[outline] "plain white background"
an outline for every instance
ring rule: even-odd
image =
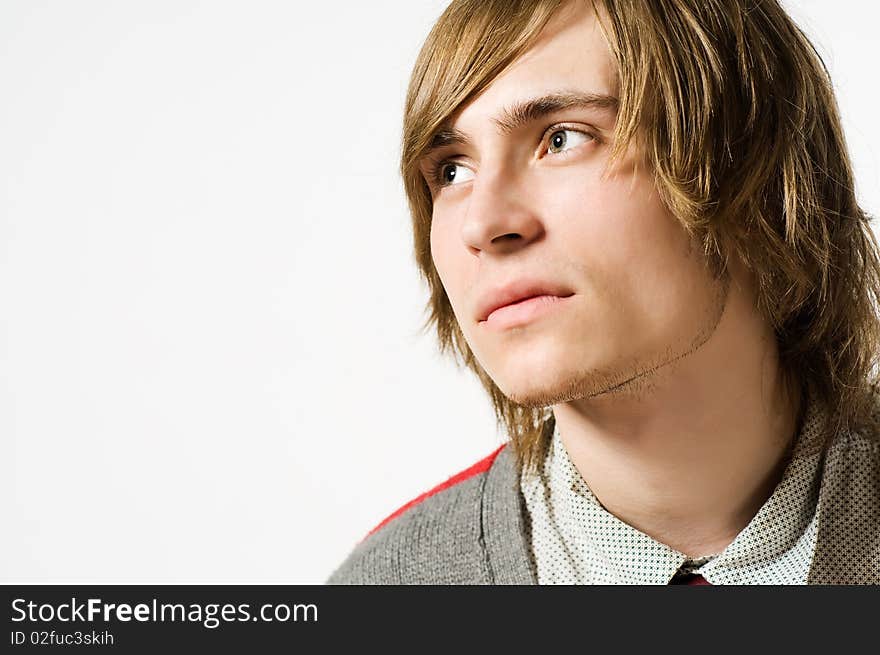
[[[427,295],[414,266],[406,202],[396,173],[404,92],[415,55],[446,0],[324,3],[184,0],[43,2],[5,0],[0,7],[0,430],[0,583],[321,583],[364,533],[399,505],[487,454],[504,440],[478,382],[438,355],[432,337],[418,332]],[[833,75],[855,166],[860,200],[873,215],[880,213],[880,146],[877,8],[864,1],[789,0],[785,6],[813,38]]]

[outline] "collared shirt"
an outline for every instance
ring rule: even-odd
[[[822,416],[814,403],[809,403],[801,429],[791,448],[791,456],[775,489],[746,527],[720,553],[694,560],[629,525],[606,510],[591,491],[568,455],[557,426],[542,469],[537,475],[522,476],[520,484],[529,518],[529,542],[539,584],[668,584],[679,571],[701,574],[710,584],[806,584],[818,534],[817,509],[822,468],[822,453],[816,442],[821,439]]]
[[[334,584],[534,584],[538,582],[669,582],[682,556],[613,518],[587,495],[566,490],[565,480],[579,482],[570,463],[553,457],[541,477],[525,486],[515,454],[507,442],[484,458],[403,506],[361,541],[328,581]],[[820,437],[820,423],[807,412],[798,440],[792,440],[793,459],[782,466],[785,474],[773,494],[737,538],[710,562],[693,564],[714,584],[801,582],[817,585],[860,584],[880,585],[880,429],[874,424],[858,430],[845,429],[830,437],[827,449]],[[561,482],[550,483],[553,471]],[[880,420],[880,399],[874,417]],[[810,450],[808,445],[815,439],[817,448]],[[562,440],[556,435],[557,453]]]

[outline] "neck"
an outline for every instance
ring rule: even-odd
[[[552,406],[563,443],[572,461],[601,504],[612,514],[658,541],[692,557],[714,554],[724,549],[751,520],[776,487],[784,470],[785,456],[795,434],[801,407],[799,394],[791,392],[784,382],[773,332],[757,314],[750,295],[741,284],[731,284],[726,308],[712,336],[695,353],[655,371],[637,385],[626,385],[615,391]]]

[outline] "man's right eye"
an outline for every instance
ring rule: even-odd
[[[447,162],[439,164],[435,178],[439,186],[450,186],[472,180],[474,175],[472,170],[459,163],[453,162]]]

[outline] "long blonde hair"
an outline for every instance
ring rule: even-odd
[[[758,308],[776,332],[783,371],[826,409],[828,433],[872,425],[880,326],[876,310],[880,296],[880,261],[869,219],[855,199],[851,166],[828,72],[811,42],[774,0],[590,0],[618,66],[619,104],[611,161],[636,141],[653,171],[660,198],[702,248],[715,273],[722,274],[729,256],[739,255],[756,277]],[[512,443],[519,467],[534,468],[542,459],[554,427],[552,412],[520,406],[508,399],[478,363],[461,332],[432,259],[430,248],[431,197],[418,165],[437,131],[459,108],[482,91],[532,43],[564,0],[454,0],[434,25],[415,64],[407,94],[400,168],[411,211],[416,262],[431,291],[424,329],[435,329],[441,352],[452,354],[479,377]]]

